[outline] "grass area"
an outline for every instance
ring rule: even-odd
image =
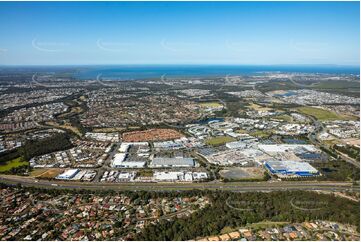
[[[38,178],[47,179],[52,179],[59,175],[60,173],[64,172],[64,169],[58,168],[46,168],[44,169],[37,169],[33,170],[30,174],[30,176]]]
[[[272,110],[272,108],[264,107],[254,103],[251,103],[248,107],[257,111],[268,111]]]
[[[229,142],[235,141],[237,140],[233,138],[228,136],[216,136],[218,137],[213,137],[206,140],[206,144],[209,145],[215,146],[219,146]]]
[[[221,231],[221,234],[224,234],[234,232],[236,229],[229,226],[224,227]]]
[[[249,132],[243,129],[237,129],[235,132],[237,133],[244,134],[248,133]]]
[[[138,175],[142,177],[152,177],[153,175],[153,171],[151,170],[147,170],[143,169],[145,170],[141,169],[143,170],[138,171]]]
[[[344,181],[350,181],[359,180],[360,174],[360,169],[356,169],[354,165],[351,164],[341,160],[331,160],[327,162],[316,162],[311,164],[316,168],[316,169],[320,171],[322,175],[322,176],[318,178],[321,180]]]
[[[276,227],[288,224],[288,222],[281,222],[265,221],[261,221],[263,222],[253,223],[248,225],[247,227],[253,229],[260,229],[272,227]]]
[[[218,102],[204,102],[200,103],[201,108],[202,107],[209,108],[216,108],[224,106],[220,103]]]
[[[70,111],[68,112],[63,113],[58,116],[59,118],[63,118],[67,116],[71,116],[72,115],[81,113],[84,110],[80,107],[72,107]]]
[[[94,127],[93,132],[106,132],[104,133],[113,132],[117,132],[127,130],[124,128],[95,128]]]
[[[82,134],[78,128],[74,126],[73,127],[70,123],[66,123],[63,125],[61,125],[53,121],[49,121],[51,122],[46,122],[46,124],[52,126],[56,128],[64,129],[72,131],[72,132],[81,137],[82,135]]]
[[[274,119],[276,119],[288,122],[293,122],[293,118],[289,115],[285,114],[282,115],[274,116]]]
[[[233,168],[229,168],[221,170],[219,172],[220,177],[223,178],[223,181],[228,182],[235,182],[239,181],[242,182],[247,181],[251,182],[256,181],[262,181],[267,180],[267,176],[266,176],[264,171],[262,168],[254,167],[235,167]]]
[[[272,133],[271,131],[259,130],[255,131],[250,133],[251,136],[254,136],[258,138],[265,138],[269,137]]]
[[[321,121],[340,120],[349,120],[350,118],[346,116],[336,114],[335,112],[330,111],[318,108],[310,107],[301,107],[297,108],[297,110],[302,113],[308,115],[310,115]]]
[[[29,175],[32,177],[35,177],[39,176],[44,173],[48,170],[50,169],[44,168],[38,168],[40,169],[35,169],[31,171]]]
[[[30,163],[26,161],[25,160],[23,157],[18,157],[16,158],[11,160],[5,163],[0,165],[0,172],[5,172],[9,171],[13,168],[16,168],[22,166],[27,165]]]
[[[360,86],[360,82],[341,81],[340,80],[334,81],[327,80],[329,81],[325,82],[327,81],[316,83],[313,86],[313,88],[324,89],[348,89],[353,88],[357,90],[359,90]]]

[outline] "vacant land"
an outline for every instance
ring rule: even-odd
[[[151,170],[147,170],[143,169],[139,171],[138,170],[138,175],[142,177],[152,177],[153,175],[153,171]]]
[[[254,167],[235,167],[233,168],[229,168],[222,170],[219,172],[221,176],[222,177],[227,180],[244,180],[244,179],[248,180],[252,179],[257,180],[262,180],[264,176],[264,172],[262,168]]]
[[[289,115],[285,114],[282,115],[274,116],[274,119],[276,119],[288,122],[293,122],[293,118]]]
[[[33,177],[45,179],[52,179],[56,177],[58,175],[64,171],[64,169],[56,168],[47,168],[43,169],[36,169],[29,174]]]
[[[200,103],[200,106],[206,108],[218,108],[223,106],[221,103],[217,102],[204,102]]]
[[[218,137],[213,137],[206,140],[206,144],[209,145],[215,146],[219,146],[229,142],[231,142],[237,140],[233,138],[228,136],[216,136]]]
[[[106,133],[117,132],[123,131],[126,129],[124,128],[95,128],[94,127],[93,132],[102,132]],[[135,127],[138,128],[140,127]]]
[[[248,107],[257,111],[271,111],[272,109],[272,108],[261,106],[257,104],[253,103],[251,103]]]
[[[29,163],[26,161],[25,161],[23,157],[19,157],[0,165],[0,172],[5,172],[9,171],[13,168],[15,168],[28,165]]]
[[[63,118],[67,116],[71,116],[77,114],[78,114],[84,111],[81,107],[72,107],[69,112],[63,113],[58,116],[59,118]]]
[[[296,109],[302,113],[308,115],[310,115],[321,121],[339,120],[343,120],[348,119],[344,116],[339,115],[334,112],[318,108],[312,107],[300,107]]]
[[[136,142],[153,141],[157,141],[168,140],[177,139],[183,137],[184,137],[184,135],[177,131],[172,129],[148,129],[150,130],[141,131],[137,131],[127,132],[123,134],[123,141],[130,142]]]
[[[316,89],[354,89],[359,90],[360,86],[360,82],[348,81],[344,81],[336,80],[332,81],[328,80],[327,82],[322,82],[316,83],[312,86]]]
[[[77,135],[81,137],[82,135],[82,134],[78,128],[74,126],[73,127],[70,123],[66,123],[62,125],[61,125],[55,122],[51,121],[50,122],[46,122],[46,124],[52,126],[56,128],[69,130],[76,134]]]
[[[272,132],[268,130],[257,130],[252,132],[249,134],[258,138],[266,138],[270,136],[271,134],[272,136]]]

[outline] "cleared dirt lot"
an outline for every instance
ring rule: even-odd
[[[130,142],[134,142],[153,141],[157,141],[168,140],[177,139],[183,137],[184,137],[184,135],[177,131],[172,129],[150,129],[148,130],[127,132],[123,134],[123,141]]]
[[[58,175],[64,171],[64,169],[58,168],[42,168],[40,169],[35,169],[35,170],[31,172],[31,177],[33,177],[43,179],[52,179],[56,177]]]
[[[230,168],[224,169],[219,172],[222,178],[223,177],[224,179],[233,180],[254,179],[262,179],[264,174],[264,169],[260,167],[234,167]]]

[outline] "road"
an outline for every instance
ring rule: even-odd
[[[334,152],[327,146],[322,144],[318,139],[319,134],[326,131],[326,130],[323,124],[315,119],[315,118],[311,116],[307,116],[314,122],[315,130],[314,132],[309,134],[308,137],[312,144],[313,143],[315,145],[323,148],[330,151],[330,152]],[[358,168],[360,168],[360,163],[354,159],[351,158],[346,155],[336,151],[337,155],[339,155],[342,159]]]
[[[313,121],[315,127],[315,131],[311,134],[311,132],[308,136],[309,140],[315,145],[323,148],[330,151],[330,152],[334,152],[333,151],[329,149],[330,148],[322,144],[322,142],[319,142],[318,137],[318,135],[326,130],[323,124],[317,120],[317,119],[310,115],[306,115]],[[339,156],[344,160],[349,163],[357,167],[358,168],[360,168],[360,163],[356,160],[351,158],[346,155],[336,151]],[[302,87],[312,87],[313,85],[314,84],[309,85],[305,85],[301,84],[298,83],[293,80],[292,76],[290,76],[289,79],[294,85]]]
[[[0,175],[0,182],[11,185],[22,184],[22,186],[57,189],[76,189],[99,190],[125,190],[138,191],[142,190],[149,191],[168,191],[166,190],[180,191],[196,189],[203,190],[219,190],[240,192],[253,191],[275,191],[298,190],[309,190],[332,191],[347,191],[345,190],[359,191],[359,186],[348,182],[332,182],[310,181],[280,181],[269,183],[271,182],[234,182],[224,183],[220,182],[216,183],[212,182],[196,183],[135,183],[137,182],[129,183],[100,183],[84,182],[62,181],[37,180],[33,178],[8,175]]]

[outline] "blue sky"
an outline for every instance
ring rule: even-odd
[[[0,2],[0,65],[29,65],[112,64],[253,64],[257,65],[292,64],[324,64],[359,65],[360,39],[360,24],[359,2],[146,2],[110,2],[106,3],[94,2]]]

